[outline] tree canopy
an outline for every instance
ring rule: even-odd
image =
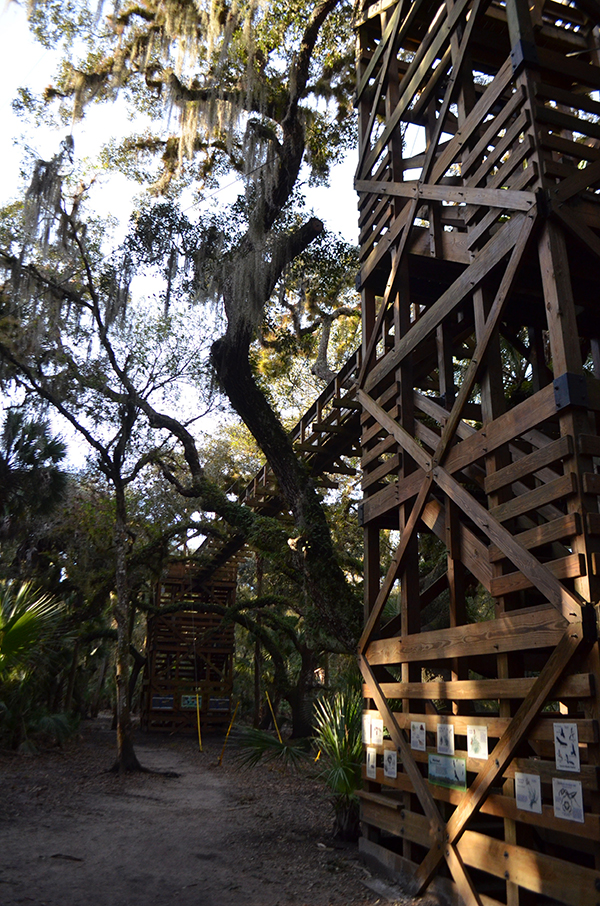
[[[348,570],[316,483],[294,451],[286,429],[306,398],[291,400],[290,387],[301,385],[314,395],[334,374],[358,338],[357,298],[353,288],[356,251],[311,214],[303,195],[304,184],[327,181],[329,169],[354,144],[352,5],[342,0],[287,3],[172,0],[109,4],[33,2],[30,27],[43,45],[63,48],[59,74],[41,99],[22,89],[17,104],[23,115],[66,123],[85,116],[91,104],[105,102],[130,112],[133,126],[125,138],[109,139],[92,169],[79,162],[70,136],[52,160],[34,163],[27,194],[2,214],[0,257],[5,276],[1,296],[0,352],[6,388],[18,385],[28,398],[56,412],[78,432],[114,495],[113,532],[115,610],[119,635],[118,681],[124,690],[131,633],[133,544],[141,497],[132,505],[141,476],[162,476],[197,515],[205,534],[226,532],[267,551],[289,587],[273,589],[292,603],[295,616],[272,615],[272,626],[285,633],[310,632],[309,646],[323,648],[325,635],[340,650],[353,650],[362,611],[354,566]],[[245,425],[272,470],[294,527],[287,529],[235,502],[228,491],[248,466],[235,461],[230,441],[206,438],[215,430],[202,419],[224,399]],[[107,228],[90,209],[90,185],[99,169],[124,172],[143,189],[123,244],[111,249]],[[194,204],[233,175],[243,177],[243,192],[231,203],[200,214]]]

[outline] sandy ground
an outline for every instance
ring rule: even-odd
[[[171,906],[373,906],[390,902],[364,884],[378,885],[358,859],[356,846],[336,843],[331,836],[331,814],[324,790],[317,781],[264,766],[240,772],[231,750],[226,750],[223,766],[216,766],[223,739],[207,739],[201,754],[194,739],[138,734],[136,750],[142,764],[156,772],[177,772],[177,778],[155,773],[121,777],[105,773],[114,756],[114,735],[103,720],[83,725],[79,739],[61,750],[30,757],[0,754],[0,905],[5,906]]]

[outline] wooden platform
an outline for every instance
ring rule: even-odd
[[[464,904],[566,903],[575,906],[600,903],[600,835],[597,606],[599,598],[600,332],[600,127],[599,4],[585,0],[572,3],[463,0],[363,3],[357,24],[360,157],[356,181],[359,198],[364,343],[355,397],[360,401],[365,559],[365,628],[359,649],[365,686],[364,854],[409,879],[415,893],[435,888]],[[445,548],[445,565],[428,573],[434,546]],[[397,532],[391,564],[380,533]]]

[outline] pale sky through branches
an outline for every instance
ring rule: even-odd
[[[56,153],[69,130],[68,126],[55,130],[44,128],[33,129],[14,114],[11,105],[19,87],[26,86],[38,94],[52,81],[58,62],[57,55],[38,44],[30,35],[28,30],[25,5],[10,1],[0,10],[0,113],[3,125],[0,155],[3,178],[0,188],[0,205],[16,197],[20,189],[19,170],[23,149],[13,143],[25,134],[25,143],[44,159],[49,159]],[[348,241],[357,243],[358,231],[357,199],[353,187],[355,155],[351,154],[347,160],[332,171],[330,186],[307,190],[308,203],[329,229],[340,233]],[[109,103],[102,105],[93,105],[82,122],[72,127],[76,158],[93,158],[103,143],[113,136],[120,137],[132,129],[132,124],[123,116],[115,115],[115,108]],[[101,191],[94,192],[93,203],[99,215],[115,214],[126,223],[134,198],[140,187],[116,174],[102,178]],[[201,206],[211,207],[222,198],[225,203],[233,200],[243,187],[241,178],[232,187],[230,179],[225,181],[223,189],[211,195]]]
[[[59,55],[46,49],[31,37],[27,24],[26,3],[0,1],[0,112],[3,126],[0,144],[0,162],[3,178],[0,184],[0,206],[18,198],[25,188],[20,172],[25,148],[31,149],[34,157],[49,160],[59,151],[61,143],[70,132],[68,123],[55,130],[45,126],[36,128],[13,112],[12,103],[20,87],[26,87],[39,96],[46,86],[52,83],[59,63]],[[330,187],[310,188],[306,191],[308,205],[330,230],[341,234],[346,241],[356,243],[358,239],[357,199],[353,186],[356,154],[350,154],[345,162],[332,170]],[[148,122],[141,117],[133,123],[124,114],[124,105],[107,103],[102,105],[91,105],[83,121],[72,126],[76,162],[87,160],[93,162],[101,147],[113,137],[120,139],[131,131],[142,131]],[[139,185],[119,174],[101,173],[91,193],[88,209],[101,217],[111,215],[117,218],[120,224],[112,239],[117,242],[124,236],[136,196],[140,193]],[[231,202],[243,191],[243,181],[230,176],[223,179],[223,187],[211,193],[205,201],[188,209],[209,210]],[[86,451],[80,439],[61,423],[59,429],[69,446],[69,466],[78,467],[82,465]]]

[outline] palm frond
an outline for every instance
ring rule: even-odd
[[[276,762],[284,767],[297,768],[307,761],[308,753],[308,747],[306,741],[296,739],[292,740],[286,739],[281,740],[267,731],[251,728],[244,728],[238,735],[236,739],[236,757],[241,767],[253,767],[261,761],[268,762]]]

